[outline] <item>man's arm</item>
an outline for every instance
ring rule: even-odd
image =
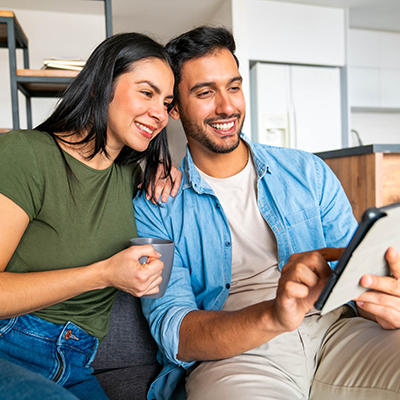
[[[272,339],[280,334],[296,329],[302,322],[306,313],[312,308],[331,274],[331,270],[327,262],[337,260],[343,249],[334,249],[323,249],[305,253],[292,255],[288,263],[284,266],[278,286],[276,299],[256,304],[236,312],[210,311],[202,311],[198,310],[188,313],[182,321],[179,333],[179,340],[178,359],[183,361],[196,360],[214,360],[231,357],[256,347]]]

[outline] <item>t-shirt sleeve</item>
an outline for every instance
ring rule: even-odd
[[[31,220],[38,214],[42,200],[41,180],[42,180],[35,152],[27,137],[28,133],[23,133],[19,131],[13,131],[0,136],[0,193],[4,195],[13,201],[25,211]]]

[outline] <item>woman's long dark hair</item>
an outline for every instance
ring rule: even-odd
[[[162,60],[169,64],[169,60],[162,46],[147,36],[139,33],[123,33],[111,37],[102,42],[92,53],[83,69],[67,88],[52,115],[45,121],[39,125],[35,129],[46,132],[51,135],[58,145],[57,140],[73,145],[80,145],[93,142],[93,152],[87,156],[88,160],[92,159],[97,153],[102,152],[108,157],[106,149],[107,139],[107,120],[109,104],[113,97],[117,78],[123,74],[131,71],[134,63],[141,60],[154,58]],[[138,152],[126,146],[122,150],[114,162],[126,165],[145,159],[146,163],[142,179],[142,190],[146,190],[150,186],[154,194],[155,175],[160,162],[164,165],[164,177],[170,176],[171,158],[168,148],[166,129],[163,129],[150,143],[147,149],[142,152]],[[66,165],[69,185],[72,193],[71,180],[74,176],[62,152]],[[69,141],[67,138],[74,135],[83,135],[79,141]],[[60,135],[61,132],[68,132],[68,135]]]

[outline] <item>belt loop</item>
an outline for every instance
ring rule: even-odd
[[[15,317],[10,319],[9,319],[7,323],[5,323],[2,327],[0,324],[0,336],[7,334],[14,326],[16,323],[19,317]],[[1,322],[6,321],[7,321],[7,319],[6,319]]]

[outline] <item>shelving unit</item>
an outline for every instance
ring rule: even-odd
[[[19,114],[18,91],[22,92],[26,99],[27,125],[30,130],[32,127],[32,120],[31,97],[60,97],[67,86],[71,81],[79,72],[78,71],[56,70],[31,70],[29,67],[29,60],[28,39],[18,21],[13,11],[0,10],[0,48],[8,48],[9,53],[10,81],[13,129],[19,129]],[[95,0],[104,2],[105,6],[106,37],[112,36],[112,21],[111,0]],[[23,53],[23,69],[17,69],[16,52],[17,49],[22,49]]]

